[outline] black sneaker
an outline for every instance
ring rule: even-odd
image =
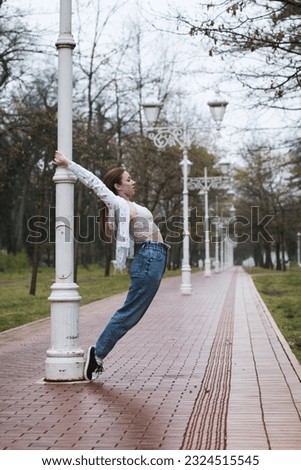
[[[84,376],[86,380],[91,381],[93,377],[92,377],[94,372],[100,373],[103,371],[103,367],[97,363],[95,356],[95,346],[94,348],[93,346],[88,349],[86,362],[85,363],[84,372]]]

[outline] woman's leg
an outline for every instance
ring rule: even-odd
[[[139,280],[133,279],[127,297],[124,304],[113,316],[98,339],[96,345],[96,356],[99,358],[104,359],[113,348],[118,341],[133,327],[137,324],[147,310],[157,291],[160,283],[149,284],[144,280]]]
[[[130,269],[131,283],[127,297],[124,304],[113,316],[98,339],[96,345],[96,357],[100,359],[104,359],[116,344],[131,328],[137,324],[147,310],[159,288],[161,280],[165,271],[167,255],[166,250],[162,244],[146,242],[141,248],[132,263]]]

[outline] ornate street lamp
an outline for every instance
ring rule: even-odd
[[[164,148],[169,145],[178,145],[182,151],[183,155],[183,159],[181,163],[183,175],[183,217],[184,221],[183,240],[182,278],[181,289],[181,294],[191,294],[192,290],[191,281],[191,269],[189,261],[189,241],[190,235],[189,231],[188,184],[189,168],[191,164],[188,159],[188,151],[192,140],[189,129],[185,127],[154,127],[158,120],[162,104],[156,100],[152,99],[142,105],[146,119],[150,128],[148,132],[148,137],[153,141],[157,148]],[[213,100],[208,102],[212,117],[217,125],[217,129],[220,130],[222,122],[228,102],[221,98],[219,94]],[[209,230],[208,207],[208,188],[205,192],[205,206],[206,210],[205,219],[205,244],[206,248],[205,275],[212,275],[209,267],[210,263],[209,252]],[[207,182],[202,189],[207,188]],[[204,177],[207,179],[207,172]]]
[[[208,192],[211,187],[224,187],[225,183],[220,177],[207,177],[207,168],[204,169],[204,178],[194,178],[194,183],[190,178],[190,183],[193,189],[195,184],[199,184],[201,194],[204,194],[205,198],[205,268],[204,272],[206,277],[211,277],[211,271],[210,249],[209,226],[208,199]],[[228,102],[222,98],[219,93],[215,97],[215,98],[207,103],[210,109],[211,115],[216,124],[218,130],[220,130]],[[225,161],[221,161],[219,165],[222,175],[228,175],[230,163]],[[216,266],[216,272],[219,272],[219,266]]]
[[[221,97],[219,92],[218,92],[213,100],[212,100],[207,103],[210,109],[211,115],[214,121],[216,122],[217,128],[219,130],[221,129],[221,125],[225,114],[226,108],[228,104],[228,101],[227,101]]]
[[[149,126],[152,127],[157,123],[161,108],[161,103],[155,100],[151,100],[151,101],[143,103],[143,108],[146,120],[147,120]]]
[[[78,286],[74,281],[74,230],[73,226],[74,212],[74,184],[76,180],[65,167],[57,167],[53,180],[56,185],[56,255],[55,259],[56,271],[55,283],[51,287],[51,294],[49,298],[51,305],[51,345],[47,352],[45,381],[76,381],[83,380],[84,352],[79,345],[79,303],[81,298],[78,292]],[[60,32],[56,45],[58,52],[58,148],[72,158],[72,51],[75,45],[71,31],[71,0],[60,0]]]
[[[230,163],[229,162],[225,160],[221,160],[218,165],[220,170],[223,176],[224,175],[228,175],[230,167]]]
[[[190,134],[186,127],[153,127],[157,122],[161,107],[161,104],[155,101],[152,101],[147,103],[143,104],[144,113],[149,126],[148,136],[154,143],[157,148],[162,149],[167,146],[178,145],[182,151],[182,160],[180,163],[183,175],[183,251],[181,271],[181,281],[180,292],[185,295],[189,295],[192,293],[191,276],[191,270],[189,256],[189,240],[190,236],[189,227],[189,217],[188,194],[187,180],[192,163],[188,160],[188,149],[191,144]]]

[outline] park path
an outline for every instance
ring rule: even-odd
[[[193,293],[189,296],[180,294],[180,278],[167,278],[162,282],[159,292],[142,321],[119,342],[106,360],[104,373],[95,382],[61,383],[45,383],[43,379],[46,355],[50,342],[50,319],[44,320],[0,334],[0,370],[1,374],[0,449],[107,449],[150,449],[154,450],[167,449],[258,449],[301,449],[301,368],[278,329],[256,290],[250,276],[237,266],[230,270],[205,278],[201,272],[192,275]],[[95,339],[114,311],[124,300],[126,294],[121,294],[82,307],[80,322],[81,346],[86,349]]]

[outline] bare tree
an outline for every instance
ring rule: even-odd
[[[82,105],[80,113],[83,117],[83,122],[87,122],[87,126],[82,128],[83,134],[80,140],[80,147],[75,148],[76,154],[81,153],[81,161],[100,176],[107,167],[125,165],[134,171],[141,166],[135,159],[140,159],[144,168],[149,165],[153,168],[152,156],[157,150],[153,148],[146,154],[145,137],[143,133],[142,102],[148,92],[156,88],[158,95],[166,99],[170,91],[170,85],[174,72],[174,60],[168,56],[165,49],[158,57],[156,63],[144,61],[145,49],[147,41],[143,28],[138,21],[125,25],[124,31],[121,37],[114,37],[109,48],[102,48],[102,42],[104,29],[116,12],[121,2],[116,2],[105,17],[101,9],[101,2],[95,2],[96,12],[94,16],[94,29],[93,38],[89,48],[79,45],[76,57],[78,61],[77,78],[77,94],[81,99]],[[77,191],[77,213],[81,214],[85,206],[87,213],[96,209],[95,205],[83,195],[87,193],[81,186]],[[154,194],[153,188],[148,184],[151,180],[146,179],[141,187],[142,199],[146,204],[148,198],[152,199]],[[105,251],[106,259],[106,272],[108,275],[111,258],[111,251],[107,244]],[[81,247],[77,242],[76,252],[78,260]],[[149,171],[141,171],[146,176]],[[150,146],[148,142],[148,151]]]
[[[260,94],[261,99],[269,98],[268,104],[277,105],[276,101],[280,98],[295,98],[301,83],[301,66],[300,29],[301,3],[297,0],[289,0],[264,1],[254,0],[249,1],[217,0],[198,2],[198,12],[197,19],[191,19],[181,13],[177,14],[177,20],[184,29],[182,33],[194,36],[200,35],[207,45],[209,56],[216,55],[221,55],[227,60],[232,56],[248,57],[257,60],[250,67],[242,70],[237,76],[252,92],[257,91],[269,93],[265,95]],[[288,103],[293,109],[297,109],[298,103]]]
[[[291,192],[288,186],[289,173],[282,156],[263,146],[245,148],[244,156],[246,167],[238,169],[236,176],[236,182],[239,193],[238,201],[236,201],[238,221],[250,221],[250,239],[256,264],[266,268],[272,268],[271,250],[275,248],[276,260],[276,269],[286,269],[286,260],[285,256],[288,251],[288,242],[291,233],[294,229],[294,218],[291,217],[293,212],[298,208],[297,199],[292,206]],[[244,231],[248,230],[244,226]]]
[[[22,12],[14,9],[9,6],[7,0],[0,0],[0,90],[14,80],[24,80],[24,70],[27,58],[29,53],[37,53],[38,49],[36,46],[36,38],[33,33],[27,26]]]

